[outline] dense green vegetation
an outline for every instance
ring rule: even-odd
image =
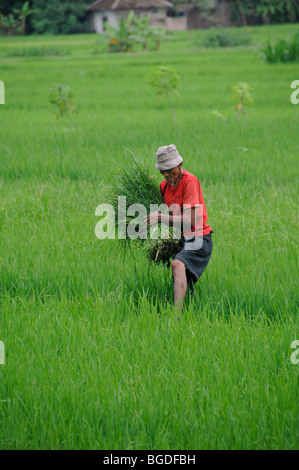
[[[0,445],[1,449],[298,449],[298,365],[291,363],[291,342],[298,337],[297,245],[298,241],[298,181],[297,177],[299,106],[290,104],[291,82],[298,78],[298,64],[267,64],[261,59],[259,46],[269,40],[287,39],[298,30],[298,24],[249,28],[251,47],[205,49],[197,45],[205,31],[176,33],[177,40],[163,43],[160,51],[110,54],[96,35],[0,38],[0,78],[5,84],[5,105],[0,106],[1,133],[0,150],[0,340],[5,343],[6,363],[0,366]],[[124,256],[118,240],[98,240],[95,236],[96,206],[108,200],[101,183],[114,184],[114,161],[124,164],[130,160],[126,147],[152,166],[152,174],[159,176],[154,167],[156,148],[174,142],[183,157],[184,167],[200,179],[211,225],[214,230],[212,259],[196,287],[194,299],[187,299],[181,322],[173,314],[172,272],[163,264],[150,266],[146,257],[138,248]],[[149,83],[155,66],[173,67],[180,78],[180,97],[175,97],[176,124],[168,103],[157,104]],[[57,120],[48,92],[56,83],[70,87],[78,112],[75,128],[71,129],[64,115]],[[248,120],[236,118],[232,87],[239,82],[249,83],[254,104],[246,109]],[[15,51],[33,47],[56,48],[71,51],[67,56],[17,56]],[[226,115],[226,121],[212,117],[213,109]]]
[[[299,62],[299,30],[291,39],[287,40],[282,39],[273,44],[271,41],[268,41],[262,49],[265,59],[268,63],[272,64],[281,62],[285,63],[286,62]]]

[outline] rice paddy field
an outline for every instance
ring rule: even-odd
[[[299,106],[291,103],[291,82],[299,79],[299,63],[268,65],[260,56],[260,47],[268,39],[286,39],[298,30],[299,24],[248,28],[252,43],[246,47],[208,49],[199,45],[205,31],[176,32],[174,41],[164,41],[160,51],[110,53],[95,33],[80,36],[0,37],[0,79],[5,83],[5,105],[0,106],[1,139],[0,146],[0,338],[5,348],[5,364],[0,365],[0,449],[115,449],[130,450],[249,449],[299,449],[298,360],[291,361],[292,342],[298,338],[298,203]],[[213,233],[213,258],[196,286],[194,298],[187,296],[180,322],[174,313],[171,269],[163,265],[151,265],[138,247],[123,255],[119,240],[97,240],[95,208],[108,200],[103,185],[113,184],[115,165],[132,165],[128,149],[152,166],[152,174],[160,177],[154,167],[157,147],[174,143],[185,161],[182,167],[199,177]],[[155,65],[173,66],[180,78],[180,96],[173,99],[177,123],[166,101],[158,104],[149,83]],[[56,120],[53,106],[49,100],[49,91],[56,83],[70,86],[79,112],[74,125],[65,118]],[[248,120],[236,118],[231,88],[240,81],[250,84],[254,104],[247,108]],[[215,109],[227,119],[214,118]]]

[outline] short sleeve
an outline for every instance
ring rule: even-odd
[[[192,181],[192,180],[187,183],[183,193],[182,201],[183,205],[186,204],[190,205],[190,207],[194,207],[201,204],[201,193],[200,184],[195,181]]]

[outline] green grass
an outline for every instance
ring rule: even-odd
[[[298,180],[297,176],[299,107],[290,103],[291,82],[299,78],[297,64],[266,65],[259,56],[259,46],[263,41],[289,38],[299,25],[284,25],[275,27],[249,28],[252,39],[251,47],[210,50],[194,46],[204,31],[176,33],[178,40],[165,42],[160,52],[107,54],[95,35],[51,37],[0,38],[0,79],[5,82],[6,104],[0,107],[1,136],[0,147],[0,340],[5,343],[6,365],[0,365],[0,448],[9,449],[298,449],[298,365],[290,363],[291,342],[298,337],[298,250]],[[112,160],[130,163],[125,146],[154,166],[156,148],[174,142],[183,157],[185,168],[199,177],[214,234],[212,259],[197,286],[193,300],[188,297],[180,323],[173,314],[172,273],[164,265],[150,266],[138,249],[123,257],[117,240],[100,241],[95,238],[95,208],[107,199],[100,183],[110,184],[114,181]],[[158,105],[148,84],[154,65],[174,66],[181,79],[180,98],[175,100],[177,125],[166,102]],[[70,86],[79,111],[76,131],[67,130],[68,121],[57,120],[49,99],[49,90],[56,82]],[[253,87],[254,105],[247,109],[249,121],[238,121],[231,101],[233,85],[243,80]],[[41,46],[47,48],[62,47],[72,52],[68,57],[6,57],[7,51]],[[228,113],[226,121],[212,119],[212,110]]]
[[[70,55],[70,51],[67,50],[60,47],[61,46],[54,48],[48,47],[46,48],[42,46],[40,47],[18,48],[12,49],[8,49],[8,51],[6,55],[6,57],[34,57],[55,56],[65,56]]]

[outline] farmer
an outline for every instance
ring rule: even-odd
[[[211,235],[213,231],[207,223],[207,213],[200,184],[196,177],[182,168],[182,164],[183,160],[178,151],[175,145],[172,145],[159,147],[156,153],[156,167],[165,178],[160,185],[161,194],[167,206],[178,210],[170,211],[173,215],[161,213],[160,211],[156,211],[149,214],[144,220],[150,226],[160,223],[164,223],[181,228],[181,235],[180,244],[181,250],[174,258],[171,264],[174,283],[174,300],[177,311],[181,313],[188,283],[192,296],[194,291],[193,287],[204,271],[210,259],[212,250],[212,239]],[[192,229],[183,231],[186,226]]]

